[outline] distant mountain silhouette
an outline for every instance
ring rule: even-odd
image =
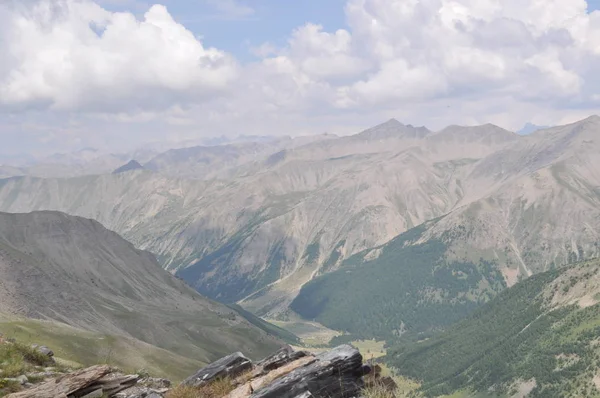
[[[135,160],[131,160],[131,161],[124,165],[114,170],[112,174],[117,174],[129,171],[140,169],[144,169],[144,167],[139,163]]]
[[[525,124],[523,128],[518,131],[517,130],[517,134],[522,135],[527,135],[539,130],[551,127],[549,126],[541,126],[533,124],[529,122]]]

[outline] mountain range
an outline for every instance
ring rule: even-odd
[[[385,282],[402,287],[397,295],[412,293],[425,306],[438,303],[453,305],[458,302],[457,319],[523,278],[579,260],[599,256],[600,206],[600,117],[594,116],[582,121],[521,136],[490,124],[470,127],[451,126],[437,132],[392,120],[352,136],[320,136],[303,142],[295,139],[175,150],[158,155],[138,169],[120,173],[61,178],[16,177],[0,180],[0,211],[56,210],[94,219],[130,240],[137,247],[155,253],[163,267],[179,276],[208,297],[229,303],[237,302],[258,315],[285,319],[291,308],[336,327],[330,316],[323,316],[344,286],[327,276],[332,272],[342,275],[348,264],[364,272],[363,265],[375,270],[393,267],[402,252],[435,249],[435,256],[412,257],[440,274],[437,279],[428,273],[409,286],[401,282],[401,273]],[[323,298],[318,304],[304,299],[300,289],[304,287]],[[426,329],[440,327],[411,317],[414,324]],[[365,290],[379,288],[376,279]],[[445,286],[446,274],[454,287]]]

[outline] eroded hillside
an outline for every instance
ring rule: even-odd
[[[421,243],[445,238],[444,261],[470,262],[478,266],[488,261],[502,276],[491,284],[514,285],[520,278],[599,253],[596,243],[600,229],[599,117],[592,117],[575,124],[536,132],[525,138],[492,125],[472,127],[453,126],[438,132],[402,124],[393,120],[354,136],[322,139],[254,158],[235,155],[236,162],[221,179],[186,179],[140,170],[113,175],[88,176],[68,179],[13,178],[0,181],[0,210],[13,212],[52,209],[95,219],[126,237],[138,247],[155,253],[164,267],[177,273],[202,293],[225,302],[236,302],[261,315],[281,316],[306,282],[340,267],[352,255],[378,247],[425,221],[437,220],[424,231]],[[177,176],[177,164],[169,169],[167,156],[161,166]],[[368,258],[378,255],[375,249]]]

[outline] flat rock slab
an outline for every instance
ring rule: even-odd
[[[66,398],[83,389],[91,385],[99,379],[111,372],[110,366],[100,365],[84,369],[50,380],[30,389],[20,392],[11,394],[6,397],[11,398]]]
[[[201,369],[181,383],[184,385],[189,386],[199,387],[216,380],[226,378],[234,378],[248,371],[252,370],[253,366],[252,362],[241,353],[237,352],[216,361]]]

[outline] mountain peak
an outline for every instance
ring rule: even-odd
[[[112,174],[117,174],[129,171],[141,169],[145,169],[144,168],[140,163],[135,160],[131,160],[126,164],[114,170]]]
[[[530,122],[527,122],[521,129],[516,132],[519,135],[528,135],[540,130],[542,130],[551,127],[549,126],[541,125],[537,125]]]
[[[385,125],[392,126],[404,126],[404,124],[397,120],[398,119],[392,118],[387,121],[381,124],[381,126]]]
[[[361,139],[375,139],[398,138],[419,139],[423,138],[431,132],[425,127],[417,127],[410,125],[406,125],[400,122],[396,119],[392,118],[385,122],[369,129],[365,130],[357,135]]]
[[[598,115],[592,115],[582,121],[587,122],[592,122],[596,123],[600,122],[600,116]]]
[[[498,135],[502,136],[511,137],[515,136],[516,134],[494,124],[488,123],[486,124],[473,126],[469,126],[451,125],[447,127],[435,134],[437,136],[470,136],[483,137],[493,135]]]

